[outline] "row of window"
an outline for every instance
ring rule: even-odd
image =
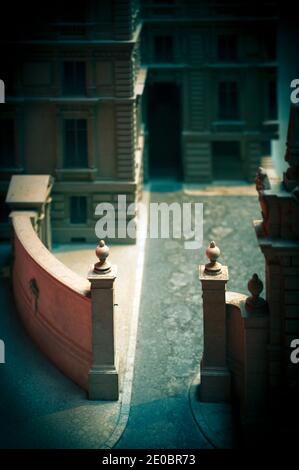
[[[86,93],[86,62],[82,61],[67,61],[63,63],[62,76],[62,91],[64,96],[84,96]],[[173,36],[162,35],[154,37],[154,61],[160,63],[168,63],[174,61],[174,51]],[[238,60],[238,50],[237,35],[218,35],[218,60],[222,62],[233,62]],[[274,58],[275,41],[274,40],[269,43],[269,58]]]
[[[222,34],[217,36],[217,58],[219,62],[237,62],[239,59],[239,51],[238,36],[235,34]],[[162,35],[154,37],[154,61],[158,63],[168,62],[173,62],[174,58],[174,44],[173,37],[169,35]],[[275,60],[276,56],[276,39],[274,34],[270,34],[267,36],[263,37],[263,40],[265,48],[265,55],[268,60]]]
[[[63,163],[65,168],[88,168],[88,147],[87,124],[87,119],[66,119],[64,122],[64,142]],[[1,119],[0,124],[0,167],[5,168],[12,168],[16,166],[15,126],[14,119]]]
[[[239,102],[240,104],[238,82],[234,81],[221,81],[218,85],[218,115],[219,119],[224,121],[229,120],[239,120],[241,117]],[[277,99],[276,80],[273,79],[268,82],[266,101],[267,108],[266,111],[266,120],[277,120]]]
[[[217,0],[213,1],[209,0],[208,2],[200,2],[200,9],[198,5],[194,6],[197,13],[200,11],[203,16],[229,17],[254,17],[259,18],[263,16],[267,17],[272,16],[277,16],[277,2],[258,2],[246,3],[246,9],[242,3],[243,2],[235,2],[224,0]],[[160,16],[168,16],[172,17],[182,12],[190,13],[188,2],[184,1],[166,0],[149,0],[140,2],[143,10],[143,17]],[[191,11],[193,11],[191,4]]]
[[[86,95],[87,89],[87,65],[86,61],[74,61],[70,60],[62,63],[62,75],[61,79],[62,85],[62,94],[65,96],[82,96]],[[218,45],[217,49],[218,61],[223,62],[236,62],[238,59],[238,45],[237,36],[232,34],[226,34],[217,36]],[[173,37],[169,35],[159,35],[154,37],[154,62],[159,63],[170,63],[174,61],[174,48]],[[13,90],[8,88],[12,87],[13,79],[9,65],[5,70],[1,70],[1,78],[4,79],[7,86],[7,94],[13,94]],[[269,59],[275,57],[275,41],[274,39],[269,42],[268,48],[269,50]]]
[[[65,168],[84,168],[88,167],[88,126],[87,119],[65,119],[63,129],[63,140],[64,144],[63,155],[63,164]],[[221,81],[218,85],[218,118],[222,121],[239,120],[241,116],[240,113],[240,103],[238,82],[234,81]],[[0,167],[13,168],[16,162],[15,153],[14,122],[12,119],[2,119],[0,126]],[[267,108],[267,120],[276,120],[277,114],[276,81],[271,80],[268,85]]]
[[[240,118],[238,84],[234,80],[229,82],[220,82],[219,85],[219,119],[222,120],[236,120]]]

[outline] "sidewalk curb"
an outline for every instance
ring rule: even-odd
[[[138,255],[136,271],[136,281],[134,294],[132,318],[131,324],[127,358],[126,365],[126,369],[122,384],[122,388],[119,399],[121,404],[118,422],[111,435],[99,449],[112,449],[120,439],[127,425],[129,417],[132,394],[132,387],[134,375],[134,369],[138,327],[141,294],[145,252],[145,248],[147,233],[148,211],[149,195],[148,191],[143,193],[142,207],[144,210],[139,211],[139,217],[137,233]]]
[[[231,409],[231,405],[227,403],[207,403],[199,401],[198,390],[200,383],[200,376],[198,373],[189,388],[189,401],[191,412],[196,423],[202,433],[214,449],[231,449],[235,448],[235,443]]]

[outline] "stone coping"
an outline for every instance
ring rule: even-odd
[[[13,207],[39,207],[43,204],[45,204],[49,196],[53,183],[53,178],[48,175],[13,175],[11,180],[6,198],[6,202]]]
[[[32,218],[32,212],[20,211],[14,211],[11,215],[11,219],[15,234],[31,258],[43,269],[51,276],[57,279],[58,281],[77,293],[86,297],[90,297],[90,285],[89,281],[80,276],[68,268],[55,257],[45,246],[39,238],[32,225],[30,215]]]

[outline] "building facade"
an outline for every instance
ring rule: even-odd
[[[222,1],[148,0],[137,1],[133,0],[85,0],[69,8],[56,2],[40,7],[44,22],[36,13],[34,25],[14,32],[5,47],[0,73],[6,87],[6,101],[0,108],[0,161],[1,233],[7,237],[9,233],[8,210],[4,202],[11,174],[51,174],[55,179],[52,208],[53,240],[60,242],[95,242],[96,205],[101,202],[117,203],[118,194],[126,194],[128,203],[136,201],[141,193],[143,177],[174,177],[185,182],[200,183],[223,179],[253,179],[262,157],[269,154],[271,140],[277,138],[276,103],[276,66],[275,43],[276,15],[274,8],[259,6],[259,10]],[[136,216],[124,214],[126,220]]]
[[[178,176],[186,182],[207,182],[217,179],[242,179],[253,180],[262,156],[270,155],[270,140],[277,138],[276,81],[276,15],[275,6],[259,4],[258,8],[254,5],[221,1],[142,0],[142,14],[144,22],[142,37],[142,61],[148,69],[147,88],[147,125],[149,133],[149,160],[145,165],[145,173],[151,176],[157,173],[164,164],[164,174],[171,174],[175,166]]]
[[[143,133],[140,117],[145,74],[140,65],[140,41],[141,25],[138,3],[130,0],[98,1],[94,0],[73,5],[63,11],[61,5],[47,13],[45,22],[24,34],[16,43],[7,45],[14,58],[13,71],[7,79],[6,102],[1,108],[0,138],[1,170],[0,192],[3,203],[11,175],[24,172],[30,174],[52,174],[55,178],[52,207],[52,222],[54,242],[85,241],[94,242],[96,238],[94,231],[96,219],[95,208],[99,202],[117,202],[117,194],[126,194],[128,203],[136,200],[142,175]],[[7,211],[4,206],[2,217],[3,235],[8,234]]]

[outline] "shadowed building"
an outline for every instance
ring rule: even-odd
[[[216,179],[242,179],[253,180],[262,156],[269,155],[271,139],[277,138],[276,83],[275,20],[276,12],[274,3],[254,5],[222,1],[144,0],[142,14],[144,21],[142,36],[142,59],[148,70],[147,108],[149,139],[149,160],[145,166],[146,175],[175,175],[187,182],[204,182]]]
[[[142,177],[143,134],[140,117],[141,101],[146,72],[140,68],[139,49],[141,26],[137,2],[128,0],[80,2],[70,5],[52,3],[48,9],[36,13],[36,23],[27,29],[18,31],[7,46],[5,57],[13,57],[13,64],[3,68],[3,78],[7,85],[7,102],[1,108],[0,132],[1,178],[0,189],[3,202],[11,174],[21,173],[40,174],[52,174],[55,178],[52,208],[52,223],[54,240],[59,242],[80,241],[95,241],[94,227],[96,222],[95,207],[100,202],[116,202],[118,194],[127,194],[127,202],[133,202],[138,197],[139,183]],[[8,234],[6,219],[8,213],[5,208],[2,217],[4,234]]]

